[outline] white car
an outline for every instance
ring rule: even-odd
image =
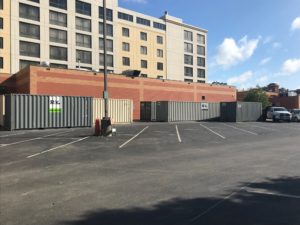
[[[271,119],[274,121],[272,122],[282,121],[286,121],[290,122],[292,118],[292,115],[286,108],[282,107],[270,107],[267,112],[267,119]]]
[[[300,109],[293,109],[292,111],[291,109],[292,116],[292,120],[296,122],[300,122]]]

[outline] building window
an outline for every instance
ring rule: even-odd
[[[125,13],[119,12],[118,13],[118,18],[124,20],[128,21],[133,22],[133,16]]]
[[[197,46],[197,54],[200,55],[205,56],[205,47],[201,46]]]
[[[51,68],[56,68],[67,69],[68,67],[68,66],[64,64],[60,64],[52,63],[50,65]]]
[[[39,0],[28,0],[34,2],[39,3]]]
[[[50,28],[50,41],[53,42],[65,44],[67,44],[67,32],[63,30],[61,30]]]
[[[122,45],[122,50],[128,52],[130,51],[130,44],[129,43],[123,42]]]
[[[52,11],[50,11],[49,16],[49,18],[50,24],[66,27],[67,27],[67,15],[63,13]],[[77,23],[77,18],[76,21]]]
[[[197,65],[203,67],[205,67],[205,58],[199,57],[197,57]]]
[[[67,10],[67,0],[50,0],[49,3],[51,7],[54,7]]]
[[[76,1],[76,13],[79,13],[84,15],[91,16],[91,4],[77,0]]]
[[[147,78],[149,76],[146,74],[141,74],[141,77]]]
[[[193,68],[189,67],[184,67],[184,75],[186,76],[193,77]]]
[[[199,69],[198,68],[197,73],[198,78],[205,78],[205,70],[203,69]]]
[[[20,22],[19,27],[19,35],[22,37],[26,37],[36,39],[38,39],[39,41],[40,37],[40,27],[37,25],[30,24],[22,22]]]
[[[161,49],[157,49],[157,57],[163,58],[163,50]]]
[[[3,24],[3,18],[0,17],[0,29],[3,29],[4,25]]]
[[[3,61],[3,57],[0,57],[0,68],[3,69],[4,67],[4,66],[3,63],[4,65]]]
[[[113,40],[107,39],[106,42],[107,51],[112,52],[113,52]],[[99,48],[100,50],[104,50],[104,40],[103,38],[99,38]]]
[[[110,24],[106,24],[106,28],[107,36],[113,37],[113,26]],[[99,23],[99,34],[103,35],[104,33],[104,28],[103,30],[104,26],[103,23]]]
[[[19,17],[32,20],[39,21],[40,19],[40,12],[38,7],[33,6],[21,3],[19,5]]]
[[[140,53],[143,55],[147,55],[147,47],[145,46],[141,46],[140,49]]]
[[[203,80],[199,80],[196,82],[201,83],[205,83],[205,81]],[[205,100],[205,96],[202,96],[202,100]]]
[[[3,10],[3,0],[0,0],[0,9]]]
[[[143,32],[140,32],[140,39],[146,41],[147,41],[147,33]]]
[[[159,23],[155,22],[153,22],[153,27],[161,30],[166,30],[166,25],[164,24]]]
[[[202,44],[205,45],[205,36],[200,34],[197,34],[197,42],[198,44]]]
[[[113,12],[112,10],[107,8],[106,11],[106,19],[109,21],[113,21]],[[99,7],[99,18],[102,19],[104,18],[104,11],[103,7]]]
[[[124,67],[125,66],[130,66],[130,58],[126,57],[123,57],[122,59]]]
[[[76,17],[76,29],[84,31],[91,32],[91,20],[78,17]]]
[[[128,28],[124,28],[123,26],[122,31],[122,36],[127,37],[131,36],[130,35],[130,32]]]
[[[80,50],[76,50],[76,62],[84,63],[87,64],[91,64],[92,62],[92,56],[91,52],[87,51]]]
[[[188,53],[193,53],[193,44],[188,43],[184,43],[184,51]]]
[[[50,46],[50,59],[57,60],[67,61],[68,59],[68,55],[67,48],[52,46]]]
[[[3,37],[0,37],[0,49],[3,49]]]
[[[87,48],[91,48],[92,46],[92,40],[90,35],[78,34],[77,32],[76,37],[76,46],[84,47]]]
[[[20,55],[25,56],[35,57],[39,58],[40,56],[40,44],[30,42],[20,41]]]
[[[184,55],[184,63],[188,65],[193,65],[193,56],[189,55]]]
[[[148,64],[146,60],[141,60],[141,68],[145,68],[145,70],[148,66]]]
[[[157,70],[161,70],[162,72],[163,68],[163,63],[158,62],[157,65]]]
[[[184,31],[184,40],[189,41],[193,41],[193,33],[189,31]]]
[[[193,83],[193,80],[191,79],[184,79],[184,82]]]
[[[24,60],[20,60],[19,64],[19,68],[20,70],[28,66],[29,65],[40,65],[40,62],[32,61]]]
[[[157,43],[159,44],[163,44],[163,37],[161,36],[157,36]]]
[[[136,21],[137,23],[142,25],[149,26],[150,26],[151,23],[150,20],[145,19],[138,17],[137,16]]]
[[[113,55],[108,55],[107,53],[106,57],[107,56],[106,58],[107,62],[107,66],[109,67],[113,67]],[[100,61],[99,62],[100,66],[104,66],[104,54],[100,54],[100,58],[99,56]]]

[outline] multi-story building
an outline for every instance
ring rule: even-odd
[[[3,18],[0,18],[1,32],[0,37],[3,47],[0,53],[0,73],[13,74],[30,64],[40,64],[44,62],[49,62],[51,67],[59,67],[73,69],[77,68],[102,71],[104,62],[103,45],[103,1],[95,0],[16,0],[6,1],[0,0]],[[206,46],[207,30],[184,24],[182,20],[171,16],[166,13],[162,18],[156,18],[119,7],[118,0],[107,0],[107,61],[109,71],[117,74],[121,74],[129,70],[140,70],[142,76],[146,77],[204,83],[206,79]]]

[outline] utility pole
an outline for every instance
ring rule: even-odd
[[[103,0],[103,30],[104,50],[104,87],[103,96],[104,100],[105,114],[101,122],[101,127],[102,135],[105,136],[109,136],[112,134],[111,121],[108,115],[108,97],[109,99],[108,91],[108,87],[107,68],[107,19],[107,13],[106,0]]]

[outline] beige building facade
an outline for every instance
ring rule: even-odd
[[[16,0],[4,1],[1,17],[3,17],[3,28],[0,37],[3,37],[3,49],[0,49],[0,55],[3,59],[3,68],[0,68],[0,73],[14,74],[29,64],[41,64],[50,65],[50,67],[75,68],[97,71],[102,71],[104,62],[103,47],[103,1],[95,0]],[[118,0],[107,0],[107,48],[108,52],[107,61],[109,71],[118,74],[125,74],[129,71],[140,71],[140,75],[146,77],[194,82],[206,82],[206,37],[207,31],[203,29],[184,24],[182,20],[171,16],[166,13],[160,19],[119,7]]]
[[[11,63],[10,58],[11,57],[10,50],[11,45],[10,42],[10,27],[11,29],[10,22],[10,17],[11,19],[10,13],[11,9],[10,2],[5,0],[0,0],[0,74],[9,74],[10,72]],[[4,2],[4,1],[5,1],[5,5]]]

